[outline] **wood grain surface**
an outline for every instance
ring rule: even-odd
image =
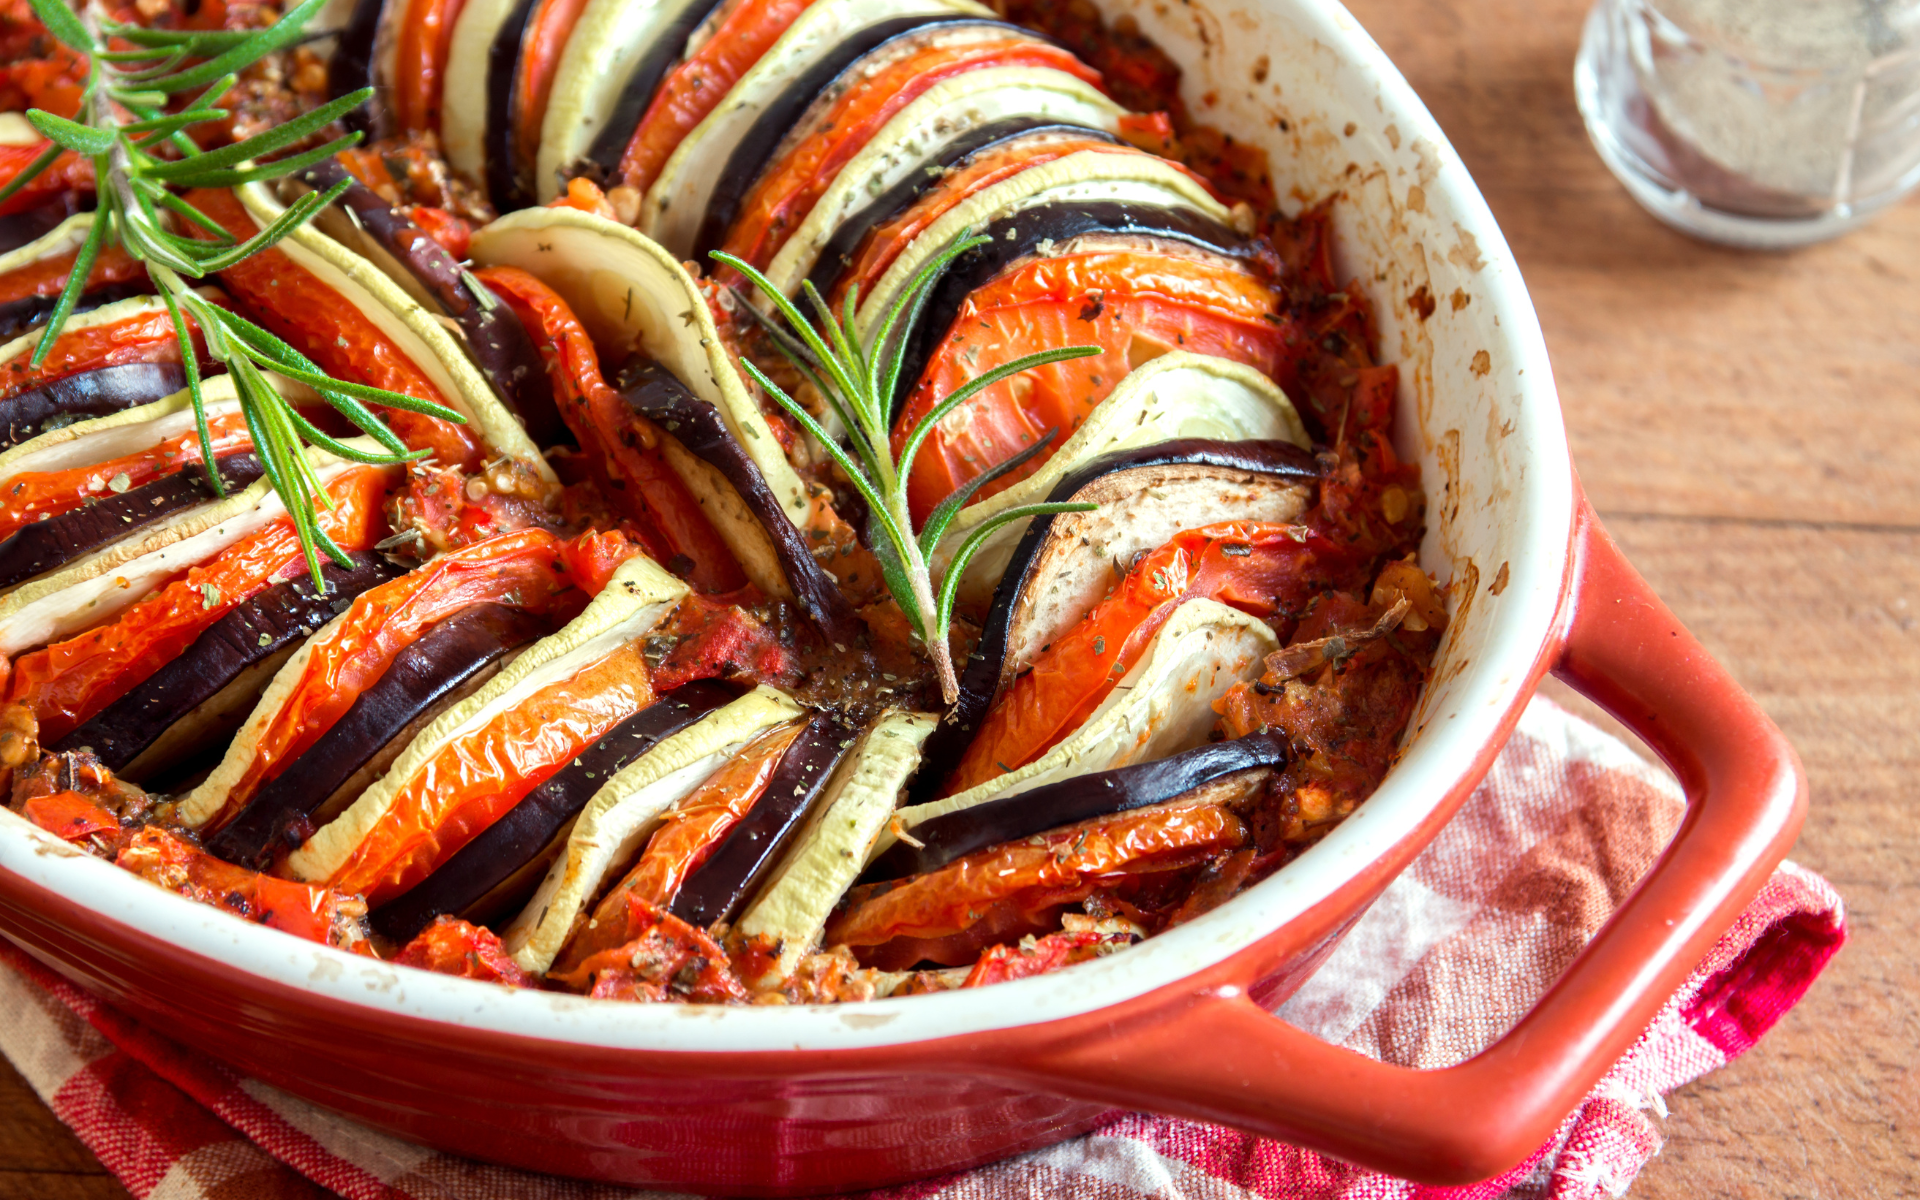
[[[1833,881],[1849,900],[1854,939],[1799,1008],[1745,1059],[1669,1097],[1665,1149],[1633,1187],[1634,1197],[1847,1198],[1920,1194],[1920,805],[1912,783],[1920,774],[1920,203],[1909,203],[1840,243],[1765,257],[1710,248],[1670,232],[1639,211],[1592,154],[1574,105],[1570,75],[1585,5],[1579,0],[1349,0],[1355,13],[1407,75],[1473,171],[1515,250],[1544,323],[1580,475],[1608,527],[1667,602],[1788,732],[1811,774],[1814,809],[1795,856]],[[0,1066],[0,1196],[61,1200],[126,1195],[3,1062]],[[1596,711],[1556,684],[1550,694],[1591,715]]]

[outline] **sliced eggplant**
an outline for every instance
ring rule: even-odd
[[[150,404],[181,391],[186,385],[185,370],[179,363],[164,362],[123,364],[67,376],[0,400],[0,449],[9,448],[86,418],[105,416]]]
[[[90,551],[132,535],[156,522],[185,509],[217,499],[204,470],[196,463],[141,486],[27,526],[0,542],[0,589],[9,588],[63,566]],[[238,453],[216,460],[220,476],[229,493],[243,490],[262,475],[262,466],[252,453]]]
[[[960,16],[993,19],[993,11],[970,0],[842,0],[829,4],[813,4],[800,14],[776,43],[735,84],[724,99],[675,149],[644,199],[638,227],[679,258],[689,257],[716,183],[728,165],[731,154],[768,106],[787,93],[789,83],[863,30],[882,23],[917,18]]]
[[[1047,495],[1048,501],[1098,503],[1096,511],[1037,517],[1027,527],[998,582],[979,640],[961,672],[959,697],[923,750],[924,768],[913,783],[914,802],[929,801],[964,753],[1000,690],[1057,636],[1074,625],[1102,599],[1139,554],[1157,548],[1182,531],[1225,520],[1283,523],[1296,520],[1309,504],[1322,469],[1316,459],[1291,442],[1183,439],[1104,454],[1063,476]]]
[[[1051,118],[1022,115],[972,127],[942,144],[922,162],[920,171],[909,171],[853,212],[839,216],[828,205],[833,196],[825,196],[768,270],[769,278],[790,295],[798,292],[801,273],[825,296],[830,294],[870,231],[903,214],[949,173],[963,169],[985,154],[1028,149],[1039,150],[1052,141],[1101,139],[1120,144],[1105,128],[1062,123]],[[826,218],[813,239],[806,236],[817,215]],[[861,199],[857,192],[846,195],[843,204],[850,205]],[[805,262],[809,246],[815,246],[811,263]],[[791,254],[793,265],[786,269],[783,261]]]
[[[780,860],[779,856],[801,828],[855,737],[836,712],[816,713],[782,756],[761,796],[682,885],[669,908],[672,914],[702,929],[732,919]]]
[[[626,560],[582,613],[560,631],[535,643],[465,700],[444,711],[407,744],[383,776],[289,856],[286,866],[293,876],[307,882],[328,881],[347,864],[362,841],[381,827],[400,794],[414,784],[416,776],[431,770],[439,753],[461,738],[484,729],[496,715],[513,708],[546,687],[565,682],[646,635],[688,595],[688,586],[642,555]]]
[[[1059,254],[1071,228],[1098,233],[1112,229],[1138,232],[1159,225],[1180,244],[1207,247],[1212,253],[1249,254],[1255,249],[1232,229],[1233,214],[1190,174],[1160,158],[1124,147],[1087,149],[1032,167],[971,195],[924,229],[900,254],[870,291],[863,291],[857,325],[864,335],[873,329],[901,291],[932,257],[966,232],[984,233],[991,225],[1000,244],[1011,229],[1019,248],[1006,244],[980,248],[976,257],[961,260],[946,279],[961,271],[973,276],[987,268],[979,283],[1018,259],[1042,250]],[[1059,209],[1059,225],[1050,231],[1008,220],[1034,208]],[[949,292],[943,318],[933,312],[936,297],[929,296],[923,323],[939,325],[934,334],[944,333],[955,312]],[[1076,218],[1073,213],[1083,208],[1096,210],[1090,217]],[[1124,212],[1102,211],[1099,206],[1119,206]],[[902,374],[905,385],[918,378]]]
[[[487,71],[487,112],[483,144],[485,161],[482,177],[491,200],[498,211],[511,211],[532,205],[531,175],[532,163],[519,163],[515,138],[516,112],[524,101],[518,94],[519,62],[527,47],[526,40],[539,20],[543,5],[553,0],[520,0],[501,24],[489,53]]]
[[[1146,651],[1081,727],[1031,763],[952,796],[899,809],[899,822],[882,835],[877,852],[889,850],[900,826],[910,831],[929,820],[973,808],[997,797],[1023,796],[1041,787],[1136,763],[1151,762],[1205,744],[1218,718],[1212,707],[1234,685],[1258,677],[1265,656],[1278,649],[1278,640],[1266,623],[1210,599],[1192,599],[1180,605],[1155,636]]]
[[[0,305],[0,339],[11,339],[44,324],[58,303],[59,295],[55,294],[30,296]],[[120,300],[153,294],[154,290],[150,280],[144,279],[103,285],[83,292],[71,311],[77,313],[89,312]]]
[[[770,729],[800,719],[804,712],[788,696],[761,686],[664,741],[606,782],[583,809],[538,890],[503,934],[504,945],[524,970],[543,973],[582,923],[603,890],[643,846],[665,813],[703,784],[718,768]]]
[[[153,526],[144,536],[128,539],[42,578],[26,583],[0,599],[0,655],[16,656],[23,651],[71,637],[108,620],[178,574],[205,561],[261,527],[287,515],[280,498],[264,478],[224,501],[190,508]],[[347,471],[365,469],[363,464],[340,459],[313,446],[305,452],[320,488]],[[361,454],[384,454],[371,438],[357,438],[343,443]]]
[[[318,215],[315,222],[325,234],[380,266],[418,302],[449,317],[458,325],[468,351],[494,391],[523,424],[529,436],[541,447],[572,444],[574,439],[559,415],[544,362],[519,319],[435,240],[421,229],[404,208],[395,208],[356,180],[335,157],[302,171],[300,178],[307,187],[324,192],[346,180],[348,187],[334,206]]]
[[[549,631],[541,619],[517,607],[481,602],[440,621],[395,656],[385,673],[303,754],[263,786],[234,819],[208,840],[208,848],[230,861],[256,867],[265,862],[276,846],[298,844],[290,834],[307,819],[323,818],[360,793],[380,775],[420,729],[490,680],[513,653]]]
[[[479,266],[513,266],[527,271],[555,290],[581,321],[605,362],[616,363],[637,352],[657,364],[718,410],[735,440],[752,460],[788,517],[804,529],[813,514],[808,494],[742,380],[699,288],[685,268],[658,244],[624,225],[573,208],[539,208],[513,213],[475,232],[471,258]]]
[[[460,412],[492,451],[516,459],[547,480],[558,482],[528,432],[495,394],[491,386],[462,349],[457,338],[375,264],[308,224],[296,228],[275,247],[365,314],[432,383],[449,406]],[[279,199],[261,184],[248,184],[235,189],[255,223],[264,228],[286,211]]]
[[[668,462],[690,485],[744,570],[772,597],[793,600],[831,642],[851,645],[865,627],[835,582],[815,560],[803,535],[789,518],[752,459],[744,452],[713,405],[694,396],[681,382],[655,363],[622,373],[619,382],[622,396],[635,411],[652,420],[683,453],[677,456],[668,447]],[[785,586],[770,589],[763,580]],[[697,463],[682,461],[690,455]]]
[[[82,209],[83,205],[90,207],[95,201],[91,193],[69,192],[36,207],[0,217],[0,255],[5,255],[29,245],[44,237]]]
[[[919,749],[932,730],[936,719],[928,714],[889,711],[870,723],[836,772],[803,832],[794,839],[792,849],[734,926],[739,934],[773,946],[780,974],[790,971],[801,955],[817,949],[826,920],[848,887],[855,881],[898,802],[903,786],[920,762]]]
[[[935,870],[975,851],[1091,819],[1165,803],[1204,787],[1250,771],[1273,771],[1284,767],[1289,760],[1288,740],[1283,733],[1262,731],[1241,738],[1202,746],[1160,759],[1077,776],[1011,795],[1006,794],[911,825],[917,846],[900,840],[874,861],[862,878],[870,880],[894,879]]]
[[[402,572],[380,555],[353,553],[351,569],[324,560],[321,572],[327,586],[322,593],[305,574],[269,587],[229,611],[197,638],[185,651],[55,744],[55,751],[89,749],[115,772],[138,782],[148,779],[205,742],[207,731],[191,728],[200,709],[251,668],[277,657],[333,618],[336,606]],[[222,706],[222,715],[251,706],[252,697],[241,697]],[[170,746],[157,745],[169,733]]]
[[[406,0],[355,0],[346,24],[335,37],[335,46],[328,64],[328,91],[330,101],[367,87],[374,88],[373,100],[342,117],[342,124],[351,130],[365,133],[368,140],[376,140],[394,132],[389,126],[393,66],[392,23],[407,7]]]
[[[517,31],[525,26],[527,0],[466,0],[456,19],[446,61],[440,135],[447,162],[459,174],[472,181],[484,181],[487,169],[486,141],[492,112],[494,47],[509,24],[516,31],[514,48],[517,52]],[[502,93],[511,84],[512,61],[501,80]]]
[[[732,147],[725,166],[716,179],[694,238],[694,261],[705,262],[709,251],[720,248],[738,215],[740,206],[765,168],[823,124],[838,99],[886,67],[931,46],[1018,38],[1038,40],[1038,35],[1001,21],[964,15],[907,15],[873,24],[850,34],[788,82]]]
[[[560,193],[566,179],[581,175],[603,184],[616,172],[630,140],[667,73],[685,58],[690,35],[719,7],[718,0],[589,0],[562,54],[544,118],[535,172],[537,201],[545,204]]]
[[[1018,263],[1040,252],[1071,253],[1095,250],[1104,245],[1134,245],[1144,238],[1160,243],[1182,243],[1222,257],[1245,258],[1255,253],[1254,244],[1214,218],[1184,207],[1105,201],[1056,200],[1006,216],[978,231],[991,240],[959,256],[929,290],[918,320],[904,333],[906,349],[893,402],[895,415],[925,370],[933,349],[940,343],[972,293]]]
[[[29,220],[29,214],[21,214],[0,220],[22,223],[11,227],[25,233],[37,230],[32,237],[0,250],[0,277],[59,256],[73,254],[84,244],[90,232],[94,218],[93,212],[69,212],[42,229],[38,227],[45,222],[41,216]],[[43,209],[49,217],[61,207],[60,201]]]
[[[373,913],[371,923],[377,931],[399,943],[409,940],[440,914],[453,913],[475,921],[488,919],[517,899],[524,900],[562,844],[574,819],[610,779],[667,739],[734,700],[734,693],[718,683],[700,680],[652,704],[601,737],[415,887]],[[525,888],[512,887],[523,879]]]
[[[1305,451],[1310,444],[1299,416],[1284,394],[1256,369],[1224,359],[1178,351],[1156,357],[1133,369],[1064,444],[1032,475],[1001,492],[961,509],[931,557],[936,571],[943,573],[958,544],[992,517],[1012,508],[1044,500],[1069,472],[1110,452],[1187,438],[1227,441],[1286,441]],[[1022,536],[1027,522],[1016,520],[993,531],[970,562],[957,590],[962,601],[984,605],[1007,570],[1012,551]]]

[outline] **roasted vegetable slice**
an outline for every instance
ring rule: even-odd
[[[8,416],[9,424],[24,427],[57,399],[91,400],[95,405],[111,393],[100,387],[52,392],[37,398],[29,395],[58,382],[119,366],[141,364],[180,365],[180,349],[165,302],[147,295],[116,301],[74,316],[66,322],[48,355],[37,367],[30,363],[44,331],[35,328],[0,346],[0,413]],[[44,425],[55,413],[37,418]],[[118,376],[97,381],[106,384]],[[92,415],[83,409],[74,415]]]
[[[534,895],[505,933],[506,945],[522,968],[543,973],[580,926],[610,877],[636,856],[666,813],[704,785],[723,765],[736,760],[770,729],[798,721],[803,710],[779,692],[760,687],[665,740],[603,784],[576,819],[565,846]]]
[[[335,606],[398,574],[399,569],[381,558],[363,551],[352,556],[352,567],[344,569],[327,559],[321,567],[327,590],[320,592],[304,572],[255,593],[211,625],[180,653],[50,747],[55,750],[89,749],[118,775],[143,783],[236,727],[275,668],[299,642],[333,618]]]
[[[455,914],[483,921],[528,895],[560,847],[580,810],[616,775],[665,741],[730,702],[734,693],[718,684],[699,681],[647,706],[601,737],[529,794],[417,886],[373,914],[374,929],[397,941],[408,940],[440,914]]]
[[[651,701],[653,694],[640,644],[646,633],[687,594],[687,588],[649,560],[637,556],[623,564],[584,612],[559,633],[534,645],[467,701],[440,716],[412,742],[378,783],[289,857],[288,866],[295,877],[365,894],[375,907],[408,890],[593,741]]]
[[[187,385],[184,367],[176,362],[159,361],[130,363],[71,374],[10,394],[0,402],[0,449],[13,447],[77,421],[102,417],[147,405],[179,392]]]

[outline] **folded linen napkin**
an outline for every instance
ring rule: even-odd
[[[1535,699],[1487,779],[1427,851],[1394,883],[1280,1016],[1329,1040],[1406,1065],[1438,1068],[1476,1053],[1527,1010],[1646,871],[1676,827],[1684,805],[1676,785],[1613,738],[1543,699]],[[1014,1197],[1260,1198],[1475,1200],[1518,1195],[1570,1200],[1621,1194],[1662,1142],[1651,1112],[1665,1115],[1662,1095],[1742,1054],[1799,999],[1846,937],[1843,901],[1824,879],[1787,862],[1591,1096],[1528,1161],[1498,1179],[1459,1189],[1432,1189],[1220,1127],[1135,1113],[1062,1145],[961,1174],[868,1193],[868,1200],[1010,1200]],[[237,1074],[108,1008],[0,940],[0,1050],[135,1196],[157,1200],[342,1196],[391,1200],[609,1200],[660,1195],[473,1163],[397,1140]]]

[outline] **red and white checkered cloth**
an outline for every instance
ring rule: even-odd
[[[1524,1013],[1641,876],[1675,829],[1684,804],[1675,785],[1615,740],[1544,700],[1535,700],[1483,786],[1411,869],[1394,884],[1280,1016],[1335,1042],[1407,1065],[1437,1068],[1473,1054]],[[1821,877],[1786,863],[1624,1058],[1535,1157],[1498,1180],[1459,1189],[1430,1189],[1216,1126],[1131,1114],[1077,1140],[972,1172],[868,1194],[870,1200],[1006,1200],[1015,1197],[1224,1197],[1461,1200],[1523,1195],[1569,1199],[1621,1195],[1662,1142],[1651,1113],[1665,1114],[1662,1095],[1742,1054],[1797,1001],[1846,938],[1843,901]],[[381,1134],[233,1072],[107,1008],[0,941],[0,1050],[136,1196],[161,1200],[342,1195],[387,1200],[464,1200],[485,1197],[591,1200],[658,1195],[511,1170],[449,1157]]]

